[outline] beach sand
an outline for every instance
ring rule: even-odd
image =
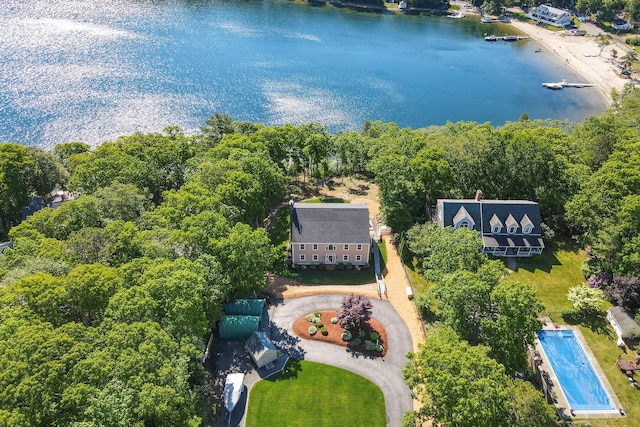
[[[527,34],[544,48],[556,55],[570,67],[583,77],[584,81],[575,83],[590,83],[595,85],[610,106],[612,102],[611,92],[614,87],[617,91],[621,91],[625,84],[632,81],[620,76],[613,62],[613,48],[617,51],[617,58],[623,57],[629,49],[622,41],[614,37],[609,45],[603,49],[598,45],[595,38],[602,31],[594,25],[587,23],[581,24],[580,29],[588,32],[585,36],[573,36],[565,35],[564,31],[552,31],[535,25],[513,20],[510,25]],[[559,76],[558,81],[562,80],[564,76]]]

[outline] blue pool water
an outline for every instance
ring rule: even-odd
[[[604,411],[615,410],[614,406],[573,331],[569,330],[555,330],[538,332],[538,338],[565,395],[571,408],[575,411]]]

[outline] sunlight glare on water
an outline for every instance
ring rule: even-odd
[[[545,91],[539,83],[574,77],[570,69],[550,55],[533,54],[534,43],[483,43],[481,24],[470,20],[448,20],[440,18],[362,13],[328,7],[315,7],[276,0],[241,1],[237,0],[165,1],[121,0],[4,0],[0,15],[0,140],[51,147],[60,142],[81,141],[94,145],[136,132],[158,132],[167,126],[179,125],[188,133],[196,132],[215,111],[230,114],[233,119],[274,125],[320,122],[333,132],[360,129],[365,120],[381,120],[415,128],[461,120],[503,124],[527,112],[530,117],[581,120],[604,109],[604,101],[592,91]]]

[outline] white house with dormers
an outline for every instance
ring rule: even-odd
[[[553,7],[548,5],[541,5],[532,9],[532,11],[525,16],[537,22],[563,28],[572,23],[572,17],[571,12]]]
[[[544,246],[541,234],[541,223],[538,203],[524,200],[482,200],[479,192],[475,199],[438,199],[436,209],[436,221],[441,227],[467,228],[478,231],[481,235],[483,246],[482,252],[502,257],[527,257],[542,253]]]

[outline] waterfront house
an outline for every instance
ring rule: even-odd
[[[572,23],[572,16],[569,11],[546,5],[541,5],[532,9],[532,11],[525,16],[537,22],[563,28]]]
[[[481,191],[477,192],[475,199],[438,199],[437,203],[435,220],[442,227],[452,226],[456,229],[463,227],[478,231],[481,235],[483,246],[482,252],[501,257],[526,257],[542,253],[544,245],[541,233],[541,223],[538,203],[524,200],[482,200]]]
[[[368,264],[371,241],[369,226],[369,216],[367,204],[309,203],[290,203],[290,210],[291,227],[290,231],[291,257],[294,265],[314,265],[323,264],[327,265],[346,264],[357,266],[363,266]]]

